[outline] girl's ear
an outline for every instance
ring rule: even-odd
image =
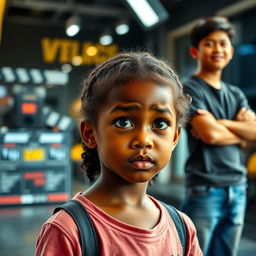
[[[178,127],[177,128],[174,135],[173,142],[173,146],[172,150],[174,150],[178,142],[181,132],[181,127],[180,126]]]
[[[94,134],[94,128],[90,122],[86,121],[85,122],[81,122],[80,127],[80,133],[83,141],[88,148],[92,149],[97,147],[97,145]]]
[[[197,50],[195,47],[190,47],[189,52],[193,59],[197,59],[198,55]]]

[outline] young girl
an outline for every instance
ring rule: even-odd
[[[166,166],[178,141],[182,126],[186,120],[189,99],[184,95],[181,83],[168,65],[147,53],[136,53],[132,52],[121,54],[96,67],[90,74],[84,85],[81,98],[82,102],[81,112],[84,119],[81,124],[80,129],[85,151],[82,155],[84,160],[82,165],[86,170],[88,178],[95,183],[85,192],[76,194],[73,199],[78,200],[87,210],[99,235],[101,255],[116,256],[152,255],[157,256],[182,256],[182,247],[173,222],[165,207],[154,198],[146,194],[147,187],[152,178]],[[61,210],[50,218],[43,226],[36,245],[36,256],[64,255],[82,255],[77,226],[67,212]],[[185,223],[187,234],[186,255],[202,255],[198,242],[194,226],[187,216],[179,212]]]

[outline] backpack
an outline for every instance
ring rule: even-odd
[[[75,200],[70,200],[62,205],[58,207],[54,210],[53,214],[63,209],[72,217],[76,224],[78,228],[80,235],[80,241],[82,253],[83,256],[100,256],[99,240],[98,236],[88,212],[86,210],[79,201]],[[164,205],[168,212],[175,225],[183,250],[183,256],[187,255],[186,254],[186,228],[183,220],[180,215],[174,207],[158,200],[162,204]],[[86,251],[86,248],[90,248],[90,250]]]

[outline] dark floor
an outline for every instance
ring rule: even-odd
[[[39,205],[35,206],[11,207],[0,208],[0,256],[29,256],[34,254],[34,250],[35,242],[40,230],[41,225],[51,214],[56,205]],[[240,245],[238,256],[252,256],[256,255],[256,207],[250,206],[248,209],[246,216],[245,226],[242,239]],[[170,202],[177,207],[182,199],[183,191],[184,189],[182,185],[173,184],[168,186],[164,185],[156,186],[149,192],[164,201]],[[85,190],[83,186],[76,182],[74,185],[74,192]]]

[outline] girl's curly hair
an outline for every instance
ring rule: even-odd
[[[118,55],[95,67],[84,82],[81,94],[81,109],[80,113],[84,121],[90,121],[95,124],[97,117],[97,109],[105,102],[109,91],[118,86],[129,82],[135,79],[153,81],[160,86],[170,86],[174,95],[174,104],[177,116],[177,126],[182,126],[186,123],[188,114],[188,106],[191,98],[183,93],[183,87],[176,74],[167,63],[152,56],[151,54],[143,52],[129,52],[127,53],[121,53]],[[83,161],[81,166],[86,172],[87,176],[92,183],[100,173],[100,164],[97,149],[90,149],[83,143],[84,152],[82,154]]]

